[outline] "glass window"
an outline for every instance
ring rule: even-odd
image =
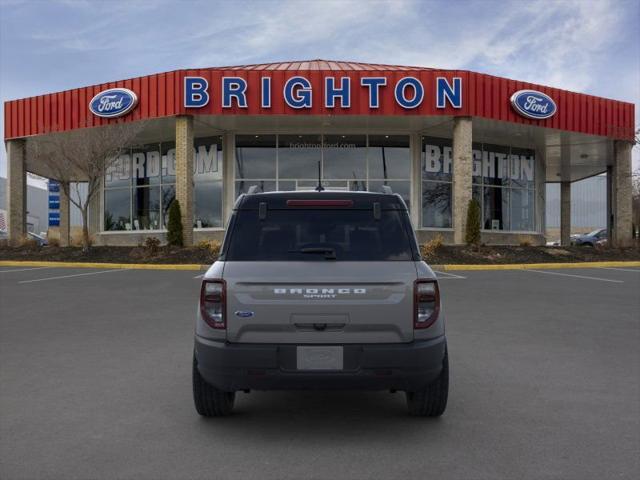
[[[516,231],[532,231],[535,229],[534,210],[535,198],[533,190],[515,189],[511,189],[510,202],[510,229]]]
[[[472,188],[472,199],[476,200],[482,209],[482,200],[483,202],[482,195],[482,187],[477,185],[473,185]]]
[[[276,135],[237,135],[235,143],[236,145],[235,155],[236,167],[236,179],[244,179],[276,178]]]
[[[422,182],[422,224],[424,227],[441,228],[451,228],[452,222],[451,208],[452,202],[452,184],[443,182]]]
[[[119,158],[109,170],[105,178],[105,197],[104,230],[157,230],[167,226],[168,220],[168,210],[175,196],[176,155],[174,142],[164,142],[135,147]],[[204,228],[222,226],[222,136],[213,136],[194,140],[194,226]],[[133,185],[133,188],[124,189],[112,187]]]
[[[107,168],[105,174],[105,188],[128,186],[131,184],[131,154],[129,149],[117,156],[114,160]]]
[[[482,184],[482,175],[483,155],[482,144],[473,142],[472,147],[472,157],[473,161],[472,170],[472,182],[475,184]]]
[[[123,189],[110,189],[105,191],[104,204],[104,231],[131,230],[130,208],[131,206],[131,188],[125,188]]]
[[[445,139],[429,137],[423,137],[422,142],[422,179],[427,180],[452,181],[452,141],[449,139]]]
[[[202,182],[216,180],[222,180],[222,137],[218,136],[213,137],[199,138],[194,141],[195,146],[194,159],[194,182]]]
[[[222,226],[222,181],[215,182],[195,183],[194,188],[194,228],[213,228]]]
[[[269,209],[266,219],[258,222],[255,210],[242,210],[237,212],[232,233],[234,241],[230,243],[225,259],[232,261],[273,260],[278,261],[409,261],[413,259],[413,252],[416,248],[411,234],[408,216],[404,210],[382,210],[381,219],[375,219],[370,209],[364,210],[343,209],[285,210]]]
[[[276,191],[276,180],[241,180],[235,182],[235,189],[236,197],[244,193],[247,193],[250,187],[254,185],[258,187],[257,192],[263,192]]]
[[[161,145],[161,167],[162,183],[175,183],[176,156],[175,147],[175,142],[163,142]]]
[[[324,136],[323,153],[323,177],[329,179],[366,179],[366,135],[326,135]]]
[[[503,146],[483,144],[482,171],[484,185],[500,185],[507,186],[509,183],[509,160],[510,148]]]
[[[484,229],[489,230],[509,230],[508,217],[508,207],[509,189],[497,187],[484,187],[484,197],[483,201],[484,207]]]
[[[162,209],[163,227],[166,228],[168,221],[168,214],[171,203],[175,198],[175,185],[163,185],[161,191],[162,196],[161,201]]]
[[[135,230],[155,230],[160,229],[160,187],[139,187],[133,189],[133,217],[132,228]]]
[[[368,152],[369,164],[369,178],[378,179],[410,179],[411,165],[410,143],[409,136],[403,135],[371,135],[369,138],[369,148]]]
[[[383,185],[389,186],[392,190],[393,193],[398,193],[402,197],[409,211],[410,209],[410,190],[411,188],[409,180],[401,181],[397,181],[369,180],[369,191],[376,192],[380,192]]]
[[[535,151],[530,149],[512,148],[510,155],[510,172],[511,186],[516,187],[531,188],[535,187],[534,181],[535,163]]]
[[[321,135],[278,135],[278,178],[287,179],[305,178],[310,179],[317,178],[318,164],[322,157],[322,139]]]
[[[295,191],[297,188],[297,181],[293,180],[279,180],[277,190],[282,191]]]

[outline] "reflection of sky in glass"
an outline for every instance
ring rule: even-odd
[[[411,165],[410,158],[409,137],[397,135],[391,136],[369,136],[368,160],[369,164],[369,178],[378,179],[406,179],[410,178]]]
[[[279,178],[317,178],[318,161],[322,158],[321,142],[322,140],[320,135],[279,135],[279,141],[278,158]]]
[[[328,135],[324,138],[323,161],[323,177],[329,179],[357,179],[366,178],[366,135]]]
[[[106,190],[104,200],[105,204],[104,211],[104,230],[123,230],[130,229],[130,212],[131,198],[130,200],[131,191],[128,187],[124,189],[120,189]]]
[[[194,199],[195,197],[194,214],[195,219],[194,228],[201,228],[222,227],[222,182],[217,182],[198,184],[197,182],[194,186]]]
[[[276,135],[238,135],[236,138],[236,178],[247,178],[251,179],[270,178],[276,178]]]

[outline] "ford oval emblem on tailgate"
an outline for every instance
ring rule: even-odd
[[[254,316],[254,312],[250,311],[237,311],[236,310],[235,315],[242,318],[246,318]]]

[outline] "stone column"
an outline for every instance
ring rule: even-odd
[[[10,244],[17,245],[23,240],[27,233],[26,222],[26,216],[27,212],[26,207],[27,198],[25,154],[26,145],[24,140],[18,139],[16,140],[10,140],[6,142],[7,150],[7,224]]]
[[[611,231],[609,233],[611,246],[622,247],[630,246],[632,242],[632,159],[631,153],[632,149],[632,142],[616,141],[615,146],[615,163],[612,170],[612,209],[613,218]]]
[[[182,217],[183,235],[183,242],[185,246],[189,246],[193,245],[193,219],[194,215],[193,196],[194,137],[193,116],[177,116],[175,126],[176,130],[175,134],[176,152],[176,198],[180,204]]]
[[[560,185],[560,242],[562,246],[570,246],[571,224],[571,181],[563,181]]]
[[[230,133],[225,133],[223,136],[223,194],[223,226],[225,228],[232,213],[235,202],[235,187],[234,183],[235,167],[235,135]]]
[[[70,204],[69,197],[65,191],[69,191],[70,186],[67,181],[65,186],[61,181],[60,184],[60,213],[59,236],[60,247],[68,247],[70,244]]]
[[[422,150],[422,136],[419,134],[412,134],[410,138],[411,165],[410,212],[410,216],[414,230],[420,229],[420,216],[422,200],[421,193],[421,186]]]
[[[453,136],[453,150],[452,154],[453,168],[453,217],[454,239],[454,244],[464,244],[465,238],[468,204],[472,197],[472,171],[473,167],[472,154],[472,121],[470,117],[457,117],[454,119]]]

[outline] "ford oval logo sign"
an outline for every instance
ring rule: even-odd
[[[138,101],[137,95],[131,90],[123,88],[112,88],[101,92],[92,98],[89,104],[89,108],[94,115],[105,118],[113,118],[122,116],[134,109]]]
[[[556,112],[557,108],[555,103],[552,98],[545,94],[534,90],[521,90],[514,93],[511,97],[511,103],[514,109],[522,116],[532,119],[547,119],[553,116]]]

